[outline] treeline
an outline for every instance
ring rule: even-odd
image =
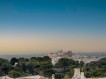
[[[14,58],[13,58],[9,61],[5,59],[0,58],[0,76],[8,75],[9,76],[14,78],[19,77],[33,75],[41,75],[46,77],[50,77],[54,72],[53,71],[53,66],[51,60],[48,56],[43,56],[45,57],[33,57],[29,59],[23,58],[18,58],[20,59]]]
[[[85,76],[89,78],[92,77],[106,77],[106,58],[103,58],[98,61],[94,61],[87,64],[86,64],[84,68]]]
[[[87,64],[83,64],[85,63],[81,61],[80,63],[77,61],[72,60],[74,59],[63,58],[59,59],[59,61],[54,65],[53,66],[52,61],[50,57],[46,56],[42,57],[31,57],[30,59],[26,58],[13,58],[9,61],[5,59],[1,58],[0,59],[0,76],[4,76],[7,75],[13,78],[28,76],[35,75],[39,75],[50,78],[52,77],[52,73],[53,74],[55,75],[55,79],[65,79],[72,78],[72,77],[74,73],[74,68],[79,68],[77,67],[81,68],[81,71],[84,71],[85,75],[87,78],[94,77],[106,77],[106,58],[101,59],[98,61],[94,61]]]
[[[43,57],[32,57],[29,59],[25,58],[21,58],[17,59],[18,58],[13,58],[9,61],[5,59],[0,58],[0,76],[4,76],[7,75],[13,78],[21,77],[25,76],[38,75],[39,75],[50,78],[52,77],[52,74],[55,74],[55,78],[58,79],[63,79],[61,78],[67,77],[71,78],[72,77],[74,72],[73,69],[77,67],[79,67],[84,63],[80,64],[79,63],[78,61],[75,61],[71,59],[66,58],[62,58],[53,66],[51,59],[52,58],[47,57],[49,56],[45,56]]]

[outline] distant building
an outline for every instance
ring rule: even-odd
[[[104,58],[104,56],[89,56],[81,55],[71,52],[73,51],[68,51],[64,52],[63,50],[59,50],[61,51],[53,52],[49,53],[48,55],[52,60],[53,65],[54,64],[57,63],[60,58],[68,58],[72,59],[76,61],[80,61],[78,62],[83,61],[84,63],[88,63],[92,61],[97,61],[101,59],[102,58]]]

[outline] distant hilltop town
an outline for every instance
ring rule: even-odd
[[[105,58],[106,56],[90,56],[80,55],[76,53],[71,52],[73,51],[68,51],[64,52],[63,50],[59,50],[61,51],[53,52],[49,53],[48,55],[52,60],[53,65],[54,64],[57,63],[60,58],[68,58],[72,59],[76,61],[80,61],[78,62],[83,61],[85,64],[88,63],[92,61],[97,61],[101,59],[101,58]]]

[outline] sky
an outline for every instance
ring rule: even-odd
[[[43,53],[48,53],[52,51],[62,50],[66,51],[67,50],[71,50],[75,52],[106,52],[106,0],[0,0],[0,55],[17,54],[24,54]]]

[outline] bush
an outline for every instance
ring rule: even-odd
[[[21,77],[22,76],[20,72],[18,71],[11,70],[8,74],[8,76],[14,78]]]
[[[86,78],[87,77],[106,77],[106,58],[102,58],[104,59],[100,59],[99,61],[94,61],[89,63],[85,65],[84,70]]]
[[[64,78],[65,75],[61,73],[55,73],[55,79],[60,79]]]

